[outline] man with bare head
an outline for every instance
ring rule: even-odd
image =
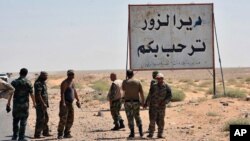
[[[112,117],[114,121],[114,125],[116,126],[110,130],[118,130],[122,128],[126,128],[125,127],[123,123],[123,120],[120,114],[120,111],[122,104],[121,100],[122,96],[122,92],[121,87],[122,81],[118,79],[115,73],[111,73],[110,75],[110,79],[112,82],[111,86],[109,90],[108,96],[107,97],[110,103],[110,109]]]
[[[60,110],[59,115],[60,119],[58,127],[58,139],[67,138],[72,138],[72,136],[70,130],[73,124],[74,118],[74,113],[73,102],[76,97],[77,103],[76,101],[77,105],[81,105],[80,104],[78,96],[73,79],[75,74],[73,70],[68,70],[67,73],[67,77],[61,84],[61,93]]]
[[[124,104],[126,115],[127,115],[128,123],[130,129],[130,133],[129,138],[131,138],[135,137],[134,126],[134,119],[135,119],[137,126],[139,130],[139,133],[141,137],[143,136],[142,123],[142,121],[140,115],[140,106],[143,106],[144,104],[144,97],[142,85],[140,81],[133,78],[134,74],[132,70],[127,70],[126,74],[127,74],[128,79],[123,81],[122,86],[123,91],[124,89],[124,94],[125,104]]]

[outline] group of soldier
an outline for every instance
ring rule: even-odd
[[[48,96],[46,81],[48,77],[48,73],[44,71],[41,72],[39,76],[34,83],[34,88],[35,96],[33,93],[33,87],[30,81],[26,77],[29,71],[25,68],[22,68],[19,73],[20,76],[9,84],[0,79],[0,91],[2,91],[0,94],[0,98],[4,98],[8,100],[6,107],[6,111],[9,112],[11,111],[11,100],[13,96],[12,117],[13,115],[13,133],[12,140],[25,141],[25,129],[27,124],[27,120],[29,115],[29,96],[32,98],[33,106],[36,110],[36,121],[34,137],[36,139],[41,138],[41,132],[44,137],[53,136],[49,132],[49,128],[48,123],[49,119],[48,110],[49,107]],[[78,108],[80,108],[80,103],[73,79],[74,79],[74,70],[67,70],[67,77],[61,84],[61,99],[59,109],[59,114],[60,120],[58,126],[58,139],[67,138],[72,138],[70,130],[73,124],[74,118],[74,113],[73,102],[76,98],[76,103]]]
[[[164,82],[164,75],[155,70],[152,74],[153,80],[151,81],[149,93],[145,101],[142,85],[140,81],[134,78],[134,72],[131,70],[127,70],[126,75],[127,79],[123,81],[118,79],[116,73],[111,73],[110,76],[112,83],[107,97],[110,103],[110,111],[115,125],[111,130],[115,131],[126,127],[120,113],[123,102],[126,114],[130,131],[129,138],[135,137],[134,126],[134,120],[135,120],[141,137],[143,136],[142,121],[140,115],[140,107],[146,108],[149,107],[149,119],[150,121],[148,129],[148,136],[146,137],[152,138],[155,130],[155,123],[158,127],[158,138],[163,138],[164,121],[166,105],[171,99],[172,95],[170,87]],[[34,89],[35,95],[33,95],[33,87],[30,81],[26,77],[29,71],[25,68],[22,68],[19,73],[20,77],[14,80],[9,84],[0,79],[0,98],[4,98],[8,99],[6,107],[7,112],[11,112],[11,100],[13,96],[12,117],[13,115],[13,133],[12,140],[25,140],[25,130],[29,113],[29,96],[32,98],[33,106],[36,110],[36,121],[34,139],[41,138],[41,134],[45,137],[50,136],[48,123],[49,119],[48,110],[49,107],[48,96],[46,81],[48,77],[48,72],[42,71],[34,83]],[[73,70],[68,70],[66,79],[62,81],[60,90],[61,96],[59,111],[59,115],[60,119],[57,131],[58,131],[57,138],[59,139],[68,138],[72,138],[70,130],[73,124],[74,118],[74,112],[73,103],[76,98],[76,104],[78,108],[81,108],[80,102],[78,96],[73,79],[75,74]]]
[[[134,74],[132,70],[127,70],[126,74],[128,79],[122,81],[118,79],[115,73],[110,73],[110,78],[112,82],[108,95],[108,99],[110,103],[110,109],[113,119],[115,127],[110,130],[118,130],[125,127],[123,123],[123,119],[121,117],[120,113],[122,103],[124,102],[124,106],[126,115],[127,116],[128,124],[130,131],[129,138],[135,137],[134,126],[134,120],[135,120],[141,137],[143,136],[142,121],[140,115],[140,106],[146,109],[149,105],[149,119],[150,121],[148,129],[148,133],[147,137],[152,139],[155,129],[155,123],[158,127],[158,133],[157,138],[163,138],[164,123],[166,104],[170,102],[172,94],[170,87],[164,82],[164,75],[155,70],[152,74],[153,79],[150,84],[150,88],[149,93],[145,102],[144,96],[143,89],[142,85],[140,81],[134,78]],[[121,93],[123,89],[124,94]]]

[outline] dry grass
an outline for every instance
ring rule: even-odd
[[[224,131],[229,131],[230,129],[230,125],[250,125],[250,119],[248,118],[238,118],[236,119],[232,119],[225,123],[225,124],[222,129]]]

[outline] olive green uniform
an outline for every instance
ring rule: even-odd
[[[140,115],[140,98],[139,93],[143,93],[143,91],[141,83],[139,80],[134,80],[136,79],[130,78],[132,79],[124,80],[122,85],[125,95],[124,93],[125,105],[124,103],[125,110],[127,117],[128,121],[128,125],[130,129],[134,129],[134,118],[138,127],[142,126],[142,123]]]
[[[11,82],[12,85],[15,89],[13,99],[13,113],[12,111],[13,119],[13,137],[17,137],[19,132],[19,138],[24,138],[26,125],[27,125],[27,119],[29,115],[29,95],[32,95],[33,93],[31,82],[24,77],[19,77],[19,78]],[[18,125],[20,121],[20,129]]]
[[[108,100],[111,101],[110,109],[112,117],[114,121],[115,126],[117,123],[119,126],[119,121],[123,121],[121,116],[120,113],[121,108],[122,104],[121,97],[121,84],[120,80],[115,80],[111,85],[108,95]]]
[[[49,107],[48,100],[48,96],[47,87],[45,82],[39,79],[37,79],[34,84],[35,93],[36,105],[37,105],[36,110],[36,121],[35,132],[35,136],[40,136],[40,135],[43,130],[43,135],[48,135],[49,133],[49,129],[48,124],[49,118],[47,110],[47,107]],[[41,93],[42,100],[45,102],[46,106],[45,108],[43,104],[39,99]]]
[[[155,123],[157,124],[158,128],[158,136],[161,136],[163,132],[165,122],[164,121],[166,105],[171,99],[172,95],[170,87],[167,84],[163,83],[162,85],[156,84],[153,85],[150,90],[147,100],[148,100],[147,103],[149,106],[149,113],[150,119],[149,130],[149,134],[153,134],[155,130]]]

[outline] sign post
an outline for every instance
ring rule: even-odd
[[[215,74],[214,51],[214,39],[213,16],[213,3],[208,3],[206,4],[169,4],[147,5],[129,5],[129,16],[128,31],[129,61],[130,69],[135,70],[165,70],[188,69],[213,69],[214,92],[215,94]]]

